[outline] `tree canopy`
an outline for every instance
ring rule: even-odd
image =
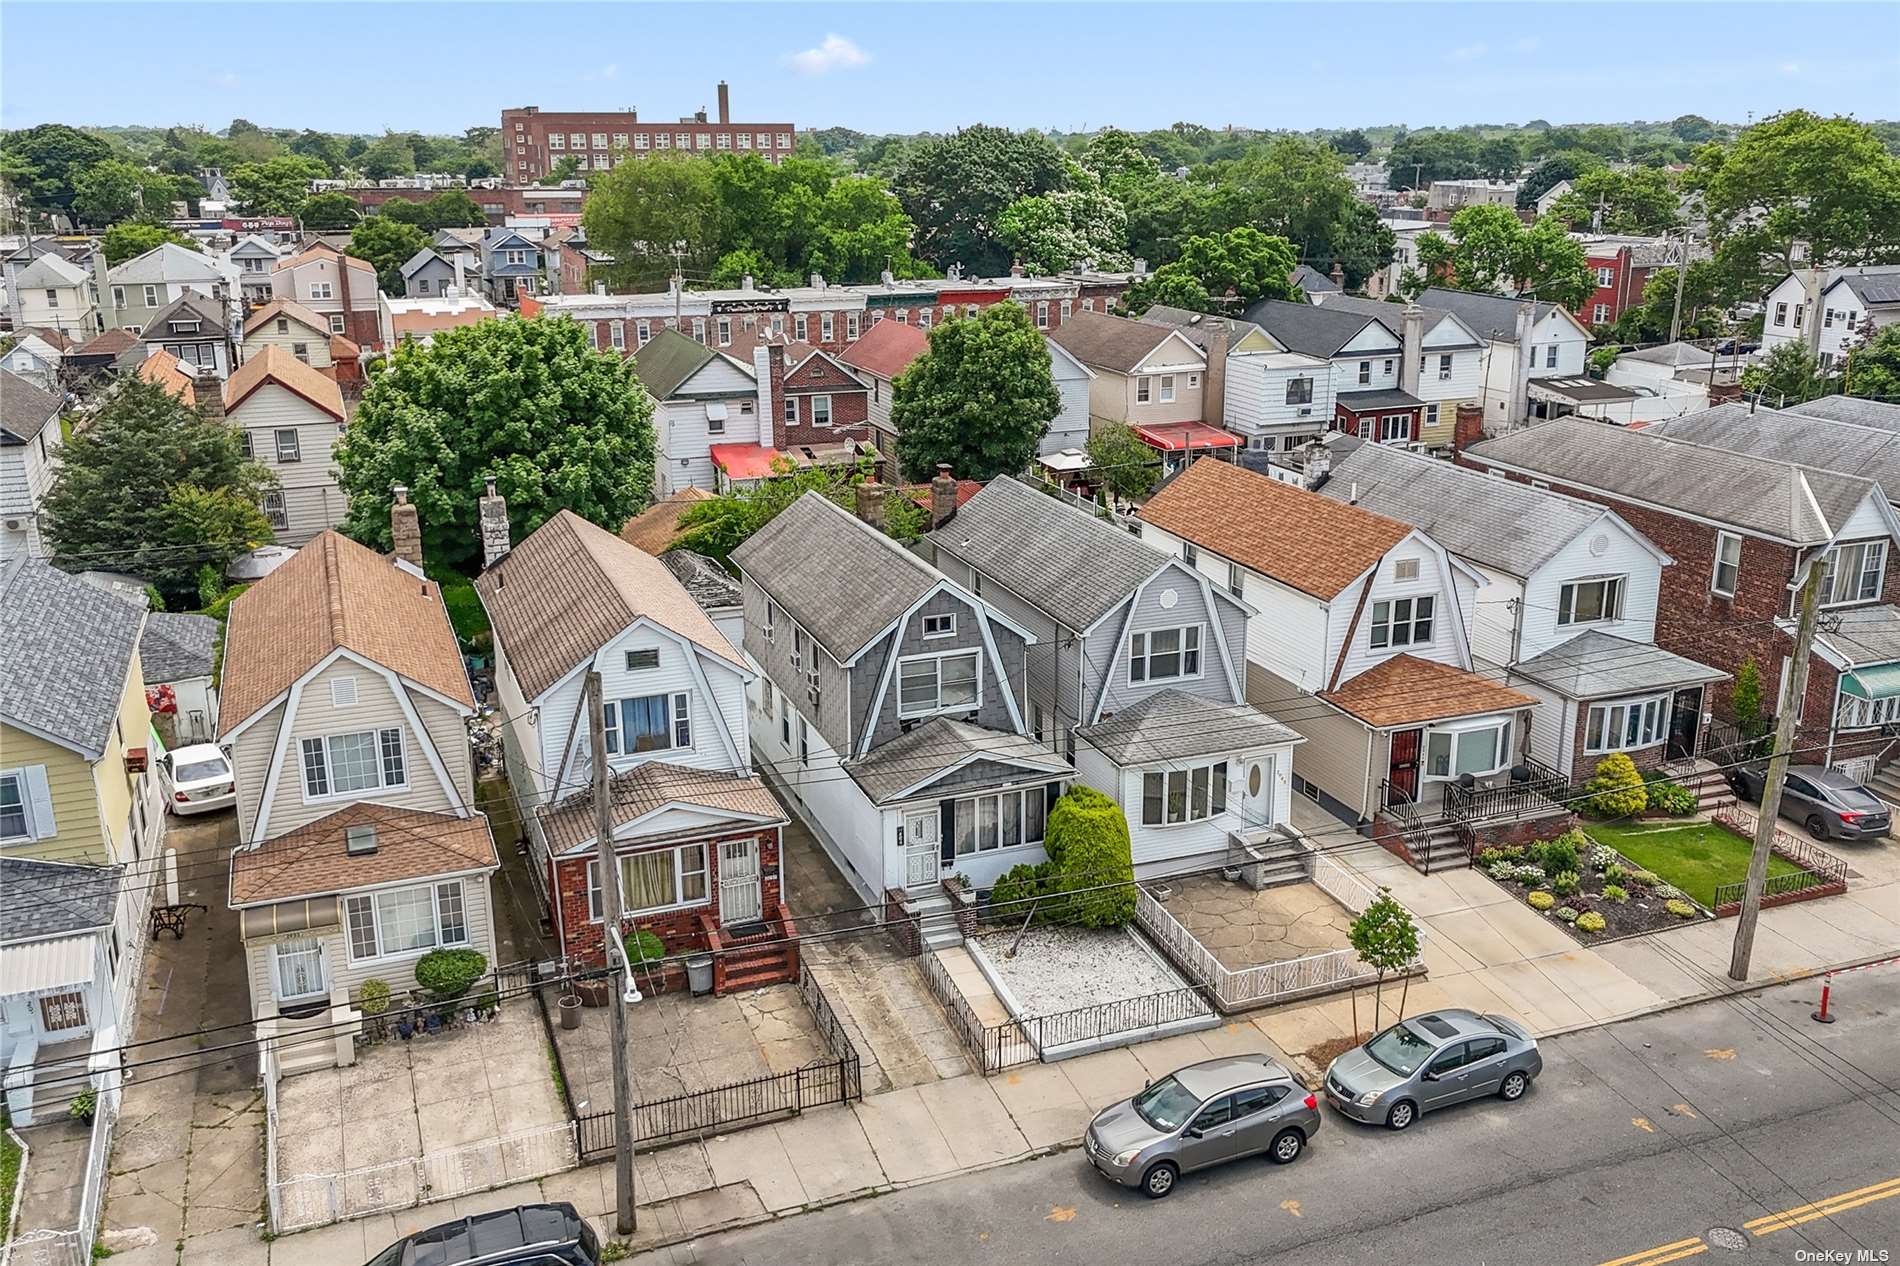
[[[909,151],[892,180],[900,204],[916,226],[916,250],[923,259],[943,270],[957,264],[975,275],[994,276],[1008,270],[1011,251],[1000,235],[1003,213],[1020,200],[1069,188],[1069,171],[1064,154],[1044,134],[977,125],[943,137],[927,138]]]
[[[296,215],[309,198],[311,181],[325,177],[328,173],[321,163],[313,159],[285,154],[259,162],[241,163],[226,173],[233,200],[245,213],[255,215]]]
[[[870,462],[845,470],[823,467],[797,468],[788,458],[775,459],[773,476],[754,485],[736,487],[714,498],[693,503],[680,517],[679,547],[695,551],[725,563],[736,548],[808,491],[815,491],[851,510],[851,489],[871,476]],[[900,499],[893,493],[891,502]]]
[[[192,251],[201,252],[202,248],[196,241],[170,228],[143,222],[130,221],[111,225],[100,238],[107,265],[115,265],[127,259],[133,258],[166,243],[171,243]]]
[[[948,463],[955,477],[980,480],[1027,470],[1061,402],[1053,381],[1048,347],[1026,311],[1016,303],[997,303],[969,316],[944,321],[931,328],[928,348],[893,383],[891,418],[898,435],[898,458],[907,478],[918,481],[932,478],[939,463]]]
[[[1863,346],[1853,349],[1846,362],[1844,385],[1845,394],[1900,403],[1900,326],[1890,325],[1881,329]]]
[[[1582,172],[1572,180],[1572,188],[1553,202],[1547,214],[1572,231],[1592,230],[1615,234],[1660,235],[1679,225],[1678,196],[1664,170],[1640,167],[1617,170],[1598,166]]]
[[[1188,239],[1178,260],[1163,266],[1130,287],[1124,302],[1129,311],[1137,315],[1158,302],[1200,311],[1238,311],[1262,298],[1290,299],[1298,296],[1289,278],[1299,262],[1293,247],[1284,237],[1270,236],[1250,227],[1238,227],[1218,236],[1199,236]]]
[[[313,195],[301,207],[301,218],[305,228],[313,230],[350,230],[364,215],[358,203],[347,195],[336,190]]]
[[[1125,424],[1113,423],[1094,430],[1086,442],[1085,450],[1092,470],[1098,472],[1105,486],[1118,497],[1127,501],[1141,500],[1152,492],[1161,475],[1161,457],[1157,450],[1144,442]]]
[[[381,216],[366,217],[356,224],[351,234],[349,253],[370,263],[376,268],[379,288],[385,293],[394,296],[407,293],[400,270],[402,265],[428,245],[428,238],[420,228]]]
[[[1126,268],[1130,260],[1127,253],[1128,225],[1126,209],[1090,175],[1087,186],[1023,198],[1007,207],[998,221],[997,237],[1009,248],[1016,264],[1031,274],[1047,275],[1078,267]]]
[[[62,124],[45,124],[7,134],[0,142],[0,150],[9,159],[9,181],[25,205],[36,211],[69,212],[77,193],[77,182],[88,169],[113,157],[111,144],[97,137]]]
[[[1546,217],[1527,230],[1511,209],[1494,205],[1471,205],[1457,212],[1449,222],[1450,238],[1428,231],[1416,240],[1421,273],[1408,275],[1404,287],[1414,292],[1432,283],[1483,293],[1535,294],[1539,298],[1573,310],[1594,291],[1596,282],[1582,245],[1571,239],[1559,221]]]

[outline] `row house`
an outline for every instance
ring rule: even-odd
[[[1181,470],[1198,456],[1211,453],[1231,460],[1242,443],[1235,435],[1202,421],[1206,407],[1208,359],[1201,347],[1174,326],[1084,311],[1072,317],[1048,337],[1093,373],[1089,385],[1089,431],[1123,425],[1160,454],[1165,473]]]
[[[277,262],[284,257],[288,249],[259,234],[247,234],[236,241],[223,255],[228,273],[235,271],[239,297],[247,308],[254,308],[269,303],[272,297],[271,274]]]
[[[1584,247],[1587,265],[1595,280],[1595,289],[1574,309],[1574,315],[1588,327],[1610,326],[1628,309],[1641,306],[1646,282],[1661,268],[1673,265],[1681,258],[1682,245],[1663,237],[1572,233],[1571,237]]]
[[[293,301],[322,318],[329,333],[343,335],[362,349],[373,350],[380,347],[377,273],[373,265],[328,245],[317,244],[278,262],[271,274],[271,299]]]
[[[1202,420],[1237,435],[1250,453],[1288,452],[1323,432],[1333,415],[1332,385],[1326,361],[1289,350],[1252,322],[1159,305],[1143,314],[1142,321],[1173,328],[1203,351],[1208,363]]]
[[[489,880],[500,866],[486,817],[476,807],[468,721],[474,714],[473,695],[439,586],[423,577],[416,507],[400,498],[391,511],[395,556],[382,555],[329,530],[318,535],[232,603],[224,640],[218,742],[230,752],[235,779],[238,847],[230,854],[229,903],[238,915],[252,1017],[260,1035],[286,1041],[279,1065],[287,1073],[351,1063],[361,988],[374,979],[399,994],[416,988],[415,963],[436,948],[469,948],[496,962]]]
[[[1404,444],[1449,443],[1450,419],[1440,419],[1440,431],[1424,434],[1424,402],[1403,387],[1402,365],[1406,362],[1404,342],[1395,325],[1396,308],[1379,304],[1393,313],[1355,311],[1344,306],[1345,296],[1335,297],[1320,305],[1280,300],[1261,300],[1248,308],[1245,315],[1283,349],[1326,361],[1330,371],[1332,408],[1324,419],[1325,426],[1377,442]]]
[[[1555,304],[1530,299],[1429,287],[1419,297],[1419,304],[1450,312],[1481,341],[1478,394],[1487,430],[1518,426],[1533,417],[1552,416],[1562,411],[1551,391],[1539,387],[1540,382],[1562,381],[1573,386],[1586,379],[1586,357],[1591,339],[1590,331],[1569,312]],[[1632,394],[1618,391],[1617,400]]]
[[[1054,499],[1008,476],[998,476],[928,535],[939,570],[1032,633],[1023,668],[1031,736],[1074,765],[1077,779],[1111,796],[1125,812],[1138,877],[1223,859],[1235,837],[1260,838],[1289,819],[1295,733],[1247,702],[1245,651],[1250,608],[1229,589],[1185,562],[1070,504]]]
[[[149,356],[161,352],[168,353],[193,373],[220,380],[228,378],[236,363],[237,344],[226,322],[225,305],[220,301],[189,293],[157,312],[144,328],[140,336]]]
[[[1798,721],[1796,743],[1820,763],[1873,750],[1885,742],[1881,729],[1900,714],[1900,612],[1886,597],[1888,584],[1900,581],[1892,551],[1900,525],[1883,485],[1871,479],[1567,417],[1475,445],[1460,459],[1480,470],[1603,504],[1674,559],[1660,580],[1655,635],[1657,646],[1735,675],[1751,660],[1760,672],[1765,695],[1780,701],[1788,677],[1795,606],[1811,565],[1825,568],[1821,601],[1830,653],[1818,640]],[[1733,721],[1727,692],[1720,692],[1714,711]]]
[[[1806,268],[1788,274],[1769,290],[1763,301],[1762,353],[1766,355],[1784,343],[1801,342],[1825,369],[1844,359],[1847,350],[1868,340],[1870,326],[1873,331],[1900,322],[1900,264],[1828,269]]]
[[[338,382],[275,345],[265,345],[222,385],[221,410],[228,424],[238,431],[243,455],[265,467],[277,483],[264,493],[262,507],[279,544],[300,546],[343,521],[348,502],[338,482],[335,453],[348,416]]]

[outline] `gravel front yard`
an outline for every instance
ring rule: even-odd
[[[1007,956],[1016,931],[998,931],[979,936],[975,941],[1028,1015],[1046,1015],[1188,988],[1188,983],[1153,950],[1125,929],[1031,928],[1022,938],[1015,958]]]

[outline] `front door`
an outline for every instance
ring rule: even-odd
[[[305,1006],[327,999],[329,988],[322,941],[314,937],[297,937],[276,942],[273,947],[273,987],[276,1000],[281,1007]]]
[[[1395,731],[1390,737],[1390,759],[1388,779],[1394,790],[1401,793],[1413,803],[1418,799],[1422,729]]]
[[[912,888],[935,885],[940,877],[939,845],[940,819],[937,809],[907,814],[905,824],[906,886]]]
[[[1676,691],[1673,697],[1669,738],[1666,753],[1670,760],[1686,759],[1695,755],[1700,724],[1703,687],[1697,686]]]
[[[720,842],[718,859],[720,916],[722,924],[727,926],[758,922],[762,915],[762,902],[759,843],[756,838]]]
[[[1273,823],[1274,786],[1276,779],[1275,760],[1270,756],[1246,762],[1243,775],[1245,781],[1242,799],[1244,816],[1251,823],[1269,825]]]

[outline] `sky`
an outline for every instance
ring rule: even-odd
[[[716,81],[729,80],[735,120],[890,132],[941,131],[974,123],[1067,130],[1164,127],[1176,121],[1298,130],[1404,123],[1412,127],[1486,122],[1667,120],[1688,112],[1735,123],[1796,107],[1875,118],[1900,116],[1900,5],[1797,3],[1190,4],[1186,3],[538,4],[407,3],[21,3],[0,1],[0,125],[225,124],[237,116],[267,127],[447,133],[498,122],[504,106],[535,104],[549,110],[634,108],[658,121],[713,107]]]

